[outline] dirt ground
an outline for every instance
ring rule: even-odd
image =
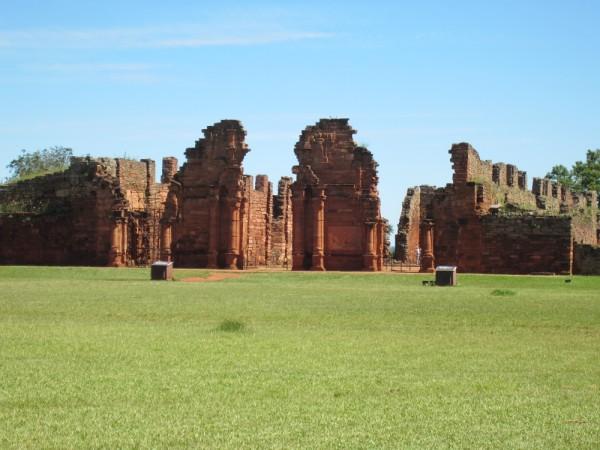
[[[220,281],[226,279],[238,278],[242,275],[235,273],[226,273],[221,272],[217,273],[211,273],[206,277],[191,277],[182,279],[181,281],[186,282],[203,282]]]

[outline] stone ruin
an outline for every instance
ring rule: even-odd
[[[300,163],[293,168],[297,180],[292,184],[293,223],[293,270],[363,270],[374,271],[383,270],[384,224],[380,214],[380,202],[377,189],[377,165],[368,149],[356,145],[353,139],[354,130],[348,125],[348,119],[322,119],[313,126],[308,126],[302,133],[294,151]]]
[[[527,174],[513,165],[481,160],[477,151],[468,143],[454,144],[449,152],[454,171],[452,183],[443,188],[421,186],[409,189],[404,201],[396,237],[395,258],[405,263],[416,263],[417,248],[421,249],[420,267],[423,272],[433,271],[435,265],[456,265],[461,272],[500,273],[568,273],[587,270],[577,265],[577,260],[583,261],[585,257],[576,258],[586,247],[598,245],[598,201],[596,193],[577,193],[551,180],[534,178],[532,191],[527,189]],[[586,255],[592,254],[592,250],[586,249]]]
[[[294,150],[299,162],[293,169],[297,179],[282,177],[275,193],[266,175],[244,175],[242,162],[249,150],[245,142],[246,133],[239,121],[225,120],[204,129],[204,137],[186,151],[186,162],[180,169],[176,157],[163,158],[161,182],[155,182],[155,163],[151,160],[75,157],[66,171],[0,186],[0,264],[146,266],[159,259],[175,262],[176,266],[219,268],[278,267],[299,270],[382,270],[387,251],[387,221],[381,217],[376,163],[368,150],[355,144],[348,119],[323,119],[303,131]],[[419,263],[422,271],[432,271],[436,265],[455,265],[463,272],[500,273],[600,273],[598,202],[596,193],[577,193],[548,179],[534,178],[532,190],[528,189],[527,174],[513,165],[480,160],[478,152],[467,143],[454,144],[449,152],[454,171],[452,183],[443,188],[421,186],[409,189],[405,197],[396,237],[395,259],[415,265],[417,248],[422,249]]]
[[[157,259],[160,234],[160,221],[169,185],[155,182],[155,162],[150,160],[134,161],[126,159],[87,158],[72,158],[70,167],[65,171],[7,185],[0,187],[0,263],[7,264],[75,265],[146,265]]]
[[[155,183],[155,161],[102,158],[72,158],[70,167],[65,171],[0,187],[0,264],[11,264],[125,266],[148,265],[159,259],[174,261],[178,267],[242,268],[253,267],[291,267],[292,244],[291,177],[282,177],[275,194],[267,176],[261,175],[254,177],[243,174],[242,161],[249,149],[245,143],[245,132],[239,121],[224,120],[204,130],[204,137],[186,151],[187,162],[179,169],[176,157],[163,158],[161,182]]]
[[[280,181],[277,194],[273,196],[272,185],[265,175],[257,175],[255,184],[252,176],[243,174],[242,161],[249,150],[245,142],[246,133],[239,121],[224,120],[203,130],[204,138],[198,140],[195,146],[186,150],[186,163],[172,178],[162,225],[162,258],[167,261],[173,259],[179,267],[201,267],[239,269],[262,266],[287,266],[291,252],[291,226],[290,179],[285,177]]]

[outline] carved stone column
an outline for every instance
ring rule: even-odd
[[[238,267],[243,268],[247,267],[248,249],[249,226],[250,214],[249,199],[244,195],[241,200],[240,213],[239,212],[240,222],[240,231],[241,231],[239,240],[240,244],[239,243]]]
[[[122,237],[121,244],[121,253],[120,264],[123,266],[129,265],[128,264],[130,256],[129,247],[129,231],[128,227],[129,223],[127,217],[125,217],[120,220],[121,239]]]
[[[435,266],[433,250],[433,229],[434,225],[432,220],[424,220],[421,226],[420,232],[421,232],[420,240],[422,248],[420,272],[431,273],[435,271]]]
[[[363,270],[368,271],[377,271],[377,265],[375,248],[376,232],[376,222],[365,222],[366,236],[365,248],[365,252],[363,255]]]
[[[169,222],[163,222],[161,225],[161,260],[170,262],[172,259],[172,252],[171,248],[172,244],[172,232],[173,224]]]
[[[325,205],[326,195],[325,197],[324,189],[319,189],[317,195],[312,199],[313,221],[313,243],[312,266],[312,270],[317,271],[325,271],[324,260],[324,227]]]
[[[293,191],[292,204],[292,215],[293,219],[292,238],[292,270],[304,270],[304,258],[305,232],[304,221],[305,213],[304,209],[305,193],[302,188],[299,192],[295,190]]]
[[[273,197],[269,182],[267,198],[267,209],[265,219],[265,266],[267,267],[271,266],[272,244],[272,228],[273,206]]]
[[[241,196],[239,193],[234,198],[228,199],[227,203],[230,211],[230,218],[227,251],[225,255],[225,264],[228,269],[237,269],[238,267],[239,248],[240,238],[240,218]]]
[[[218,255],[219,233],[219,196],[215,194],[210,196],[209,205],[209,238],[207,260],[207,267],[209,268],[216,269],[218,265]]]
[[[111,223],[111,248],[109,256],[109,260],[108,265],[110,266],[117,267],[122,266],[122,241],[121,230],[122,230],[120,218],[115,218]]]
[[[377,270],[382,272],[384,263],[384,257],[385,237],[386,239],[384,225],[381,221],[379,221],[376,228],[377,230],[377,253],[376,257],[377,261]]]

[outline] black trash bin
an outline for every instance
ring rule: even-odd
[[[151,280],[173,280],[173,263],[164,261],[158,261],[153,263],[151,267]]]
[[[437,286],[456,286],[457,282],[456,272],[458,268],[455,266],[437,266],[435,273],[435,282]]]

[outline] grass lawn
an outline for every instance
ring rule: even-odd
[[[0,448],[399,448],[596,449],[600,447],[600,277],[576,277],[568,285],[563,278],[459,275],[460,286],[453,288],[423,287],[421,275],[317,273],[245,273],[240,278],[192,283],[148,281],[150,269],[0,267]],[[207,277],[208,271],[178,271],[176,277]]]

